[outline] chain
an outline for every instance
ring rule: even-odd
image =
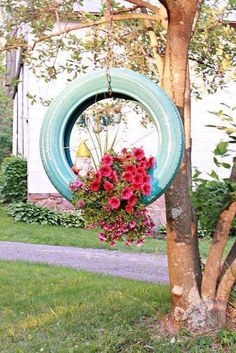
[[[94,34],[93,43],[93,57],[94,65],[95,69],[97,69],[97,65],[98,53],[98,31],[96,27],[95,28],[93,34]]]
[[[107,51],[106,62],[106,75],[108,86],[108,93],[111,98],[112,95],[111,81],[110,70],[110,65],[113,64],[113,56],[112,47],[113,27],[113,11],[112,7],[111,2],[110,0],[106,0],[106,16],[108,21],[107,22],[107,28],[106,47]]]

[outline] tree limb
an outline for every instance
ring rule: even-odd
[[[0,49],[0,53],[1,52],[8,50],[19,48],[19,47],[32,49],[33,50],[36,45],[37,44],[44,41],[54,37],[60,36],[60,35],[68,33],[72,31],[90,27],[95,26],[101,25],[107,23],[107,18],[103,17],[100,18],[102,19],[77,24],[77,25],[66,27],[63,30],[59,31],[46,35],[40,37],[34,41],[32,45],[30,45],[26,43],[20,43],[12,45],[6,46],[5,47]],[[131,14],[114,15],[113,17],[113,21],[133,20],[137,19],[138,20],[144,20],[159,21],[163,18],[161,16],[157,15],[140,14],[133,13]]]
[[[208,256],[206,265],[203,273],[202,288],[202,297],[206,299],[214,299],[218,279],[220,274],[221,263],[223,252],[230,230],[233,221],[236,213],[236,201],[233,201],[229,206],[221,211],[219,218],[213,238],[211,244]],[[233,163],[231,174],[229,179],[231,182],[235,182],[236,176],[236,158],[234,158]]]
[[[159,76],[160,82],[162,79],[164,64],[164,57],[158,54],[158,45],[157,38],[155,32],[153,28],[152,21],[148,20],[144,20],[144,23],[147,29],[149,35],[151,47],[152,48],[153,58],[155,59],[156,63],[159,72]],[[147,13],[147,10],[143,8],[142,10],[141,8],[142,13]]]
[[[230,293],[233,287],[236,280],[236,258],[231,265],[227,270],[224,275],[220,283],[217,291],[217,295],[216,297],[217,301],[222,301],[227,303]]]
[[[142,0],[125,0],[128,1],[130,3],[134,4],[141,8],[146,8],[152,11],[153,13],[158,14],[159,14],[159,8],[156,6],[146,1]]]
[[[222,267],[221,273],[218,279],[219,283],[220,282],[222,278],[226,271],[235,259],[236,257],[236,239],[226,258],[224,262],[224,265]]]

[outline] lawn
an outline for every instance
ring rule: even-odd
[[[74,228],[67,228],[56,226],[28,224],[20,222],[14,222],[12,218],[8,216],[2,205],[0,208],[0,241],[13,241],[30,243],[55,245],[74,246],[84,248],[100,248],[114,250],[119,250],[129,252],[141,252],[161,254],[166,254],[166,241],[159,239],[147,239],[144,245],[140,247],[134,245],[127,247],[121,243],[112,248],[105,244],[98,242],[97,233],[95,230],[90,230]],[[210,243],[210,238],[199,240],[201,254],[204,259],[207,255],[208,250]],[[227,244],[225,251],[227,252],[233,244],[233,239],[230,239]]]
[[[70,269],[28,264],[21,262],[0,262],[0,281],[1,285],[0,298],[1,307],[0,332],[0,353],[117,353],[121,352],[126,353],[165,353],[169,352],[180,353],[234,352],[233,347],[236,337],[226,331],[222,331],[214,340],[208,337],[201,337],[196,339],[182,338],[163,339],[158,341],[157,334],[147,328],[147,323],[152,323],[168,311],[170,306],[168,290],[167,286],[140,282],[100,275],[75,271]],[[224,341],[224,347],[218,346]]]

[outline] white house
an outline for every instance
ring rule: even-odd
[[[20,53],[18,55],[15,65],[19,80],[19,82],[14,92],[13,127],[13,152],[15,155],[19,154],[25,157],[28,162],[28,196],[29,200],[36,201],[42,204],[48,204],[59,209],[69,207],[69,205],[58,193],[49,180],[44,170],[40,156],[39,144],[40,128],[47,108],[37,101],[33,106],[30,99],[26,96],[29,93],[45,99],[54,97],[67,85],[66,74],[60,75],[59,79],[46,83],[41,79],[37,78],[32,72],[29,67],[21,62]],[[215,167],[213,163],[212,152],[222,135],[217,130],[207,127],[206,124],[215,124],[216,118],[208,112],[221,109],[220,103],[225,103],[232,106],[236,85],[230,82],[228,87],[219,91],[213,95],[204,95],[202,100],[192,101],[192,165],[206,175]],[[165,218],[164,213],[164,206],[163,197],[155,204],[159,211],[159,220],[162,224]],[[227,177],[229,172],[220,170],[221,177]],[[88,9],[94,9],[91,0],[86,4],[91,7]],[[85,61],[90,65],[89,59],[85,57]],[[61,56],[59,60],[65,60],[65,57]],[[149,142],[152,141],[150,136]]]

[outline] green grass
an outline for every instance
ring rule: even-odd
[[[20,222],[14,222],[12,218],[8,216],[2,205],[0,208],[0,241],[13,241],[29,243],[55,245],[74,246],[84,248],[98,248],[114,250],[119,250],[129,252],[141,252],[161,254],[166,254],[166,241],[159,239],[147,239],[144,245],[140,247],[134,245],[127,247],[122,243],[117,244],[116,246],[111,248],[106,244],[100,243],[97,237],[97,230],[91,230],[72,228],[66,228],[57,226],[41,225],[32,224],[32,225]],[[201,255],[204,259],[207,255],[207,254],[210,243],[210,238],[204,238],[199,241]],[[225,251],[226,254],[232,245],[234,240],[230,239],[227,244]]]
[[[183,353],[234,352],[233,346],[236,338],[225,330],[217,339],[206,337],[196,339],[178,337],[171,341],[167,338],[158,341],[157,332],[148,329],[148,323],[157,322],[163,314],[169,310],[170,306],[168,287],[155,284],[145,283],[95,274],[80,272],[64,268],[59,268],[42,265],[27,264],[23,262],[0,262],[0,281],[1,285],[0,298],[0,353],[7,353],[146,353],[150,352],[159,353]],[[218,341],[222,343],[224,338],[224,346],[219,346]],[[217,350],[212,348],[217,342]]]

